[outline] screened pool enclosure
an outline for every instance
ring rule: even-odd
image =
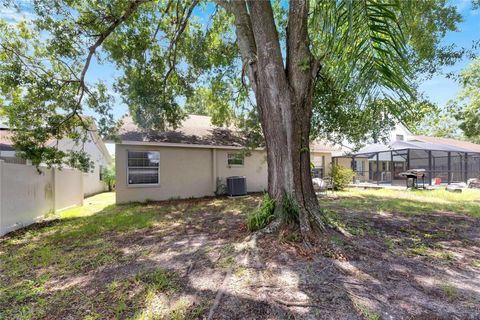
[[[373,183],[380,184],[405,185],[405,179],[398,174],[410,169],[425,169],[425,183],[430,184],[446,184],[464,182],[480,176],[480,153],[467,149],[450,145],[412,141],[397,141],[388,146],[377,144],[369,145],[357,152],[349,155],[334,157],[333,162],[342,166],[350,166],[356,173],[353,183]]]

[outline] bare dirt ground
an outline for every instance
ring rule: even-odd
[[[349,197],[349,206],[340,205],[345,198],[339,195],[321,200],[331,220],[344,230],[346,235],[331,233],[323,239],[325,246],[316,252],[304,252],[296,234],[284,233],[279,235],[251,236],[244,227],[244,213],[259,204],[260,196],[232,200],[227,198],[190,200],[108,207],[104,211],[92,216],[58,221],[18,232],[0,240],[0,306],[0,319],[227,319],[480,319],[480,220],[472,216],[440,211],[420,215],[407,212],[392,212],[387,209],[377,210],[376,205],[383,203],[381,198]],[[50,247],[50,253],[44,251],[45,246]]]

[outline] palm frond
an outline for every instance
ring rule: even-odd
[[[322,72],[334,76],[334,87],[352,90],[357,94],[365,96],[374,90],[381,94],[386,92],[399,97],[406,97],[412,94],[409,81],[410,74],[406,51],[406,42],[399,19],[399,6],[398,1],[354,0],[329,0],[325,1],[312,1],[313,14],[310,23],[310,33],[312,37],[312,50],[316,56],[325,56]]]

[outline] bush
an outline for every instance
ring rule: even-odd
[[[101,180],[107,185],[108,189],[108,191],[113,191],[114,187],[115,189],[116,180],[115,165],[113,164],[112,166],[106,167],[101,168],[102,172],[101,176]]]
[[[334,190],[344,190],[347,186],[348,184],[352,183],[352,179],[354,178],[355,174],[353,170],[349,168],[345,168],[335,164],[333,164],[331,168],[331,174],[333,185]]]
[[[255,231],[263,228],[267,226],[273,219],[273,214],[275,206],[275,201],[267,194],[269,193],[264,193],[263,199],[261,204],[251,212],[247,213],[246,220],[247,229],[250,231]]]
[[[300,209],[298,204],[296,200],[293,196],[294,195],[285,195],[284,199],[283,200],[281,214],[281,219],[284,224],[293,224],[299,221],[299,215]]]

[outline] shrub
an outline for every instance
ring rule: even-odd
[[[282,205],[281,215],[281,219],[284,224],[291,224],[296,223],[299,219],[299,213],[300,209],[298,204],[295,198],[291,195],[286,195],[283,200]]]
[[[263,199],[261,204],[256,208],[247,214],[246,219],[246,224],[249,231],[255,231],[263,228],[267,226],[273,219],[273,214],[275,206],[275,201],[267,194],[269,193],[264,193]]]
[[[331,168],[331,175],[333,183],[333,188],[336,190],[344,190],[347,186],[348,184],[352,183],[352,180],[355,175],[355,173],[352,169],[348,168],[345,168],[335,164],[333,164]]]
[[[108,191],[113,191],[114,187],[115,187],[116,181],[115,165],[113,164],[112,166],[106,167],[101,168],[101,180],[107,185],[108,189]]]

